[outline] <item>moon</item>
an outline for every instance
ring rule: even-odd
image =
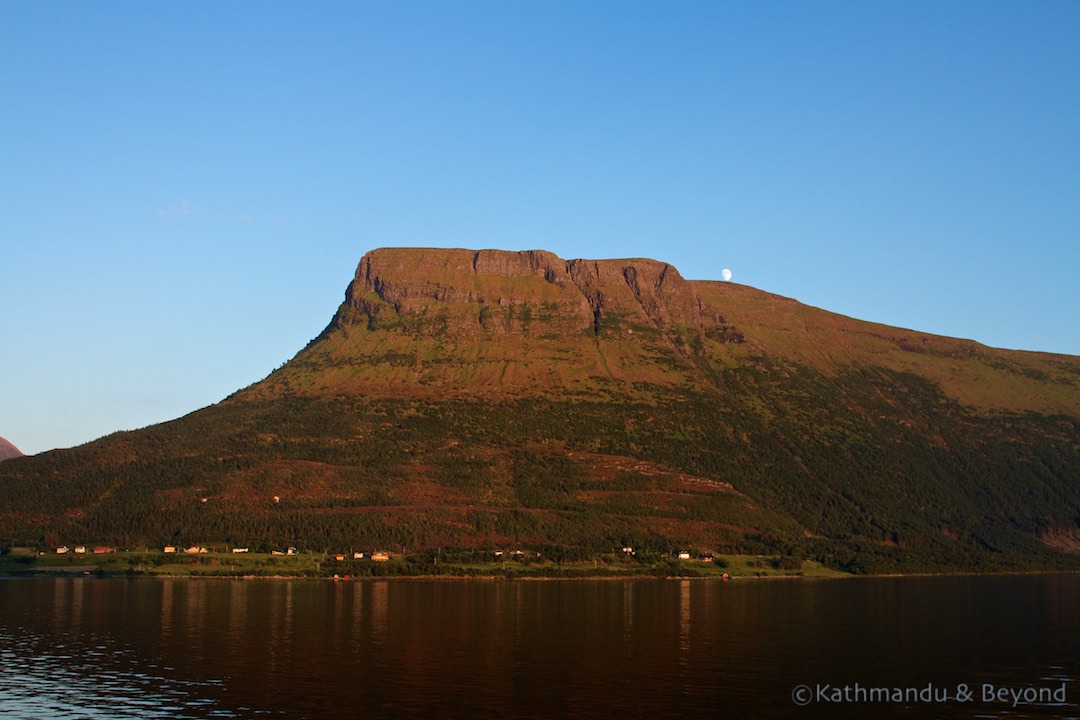
[[[732,280],[732,273],[730,269],[724,268],[721,272],[721,276],[722,280],[726,282]]]

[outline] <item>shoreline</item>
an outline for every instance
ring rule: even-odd
[[[295,574],[207,573],[191,573],[187,574],[110,572],[91,566],[67,566],[65,567],[28,569],[23,571],[0,571],[0,580],[21,579],[66,578],[145,580],[202,580],[291,581],[331,582],[336,583],[402,581],[429,582],[459,582],[463,581],[498,582],[632,581],[637,582],[674,581],[717,582],[764,581],[824,581],[858,579],[899,579],[965,577],[1012,577],[1046,575],[1078,575],[1080,570],[1041,570],[994,572],[964,571],[869,574],[798,575],[793,574],[730,575],[726,578],[721,575],[659,575],[637,574],[558,575],[528,574],[511,575],[499,574],[421,574],[313,576]]]
[[[426,555],[384,554],[376,561],[372,556],[349,557],[345,554],[306,552],[289,555],[262,552],[242,553],[213,552],[199,555],[163,553],[152,551],[122,550],[90,556],[45,553],[27,547],[13,548],[0,557],[0,578],[53,577],[140,578],[206,578],[337,581],[396,580],[444,581],[457,580],[501,581],[598,580],[816,580],[820,579],[969,576],[995,576],[1080,573],[1077,567],[959,567],[925,570],[850,573],[824,565],[819,560],[781,555],[720,554],[692,559],[653,556],[631,559],[614,553],[590,559],[558,560],[543,558],[486,559],[478,557],[432,558]]]

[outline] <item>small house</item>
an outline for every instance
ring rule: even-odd
[[[353,558],[356,559],[363,559],[365,555],[363,552],[354,552],[353,554]]]
[[[249,553],[249,548],[245,547],[243,548],[233,548],[232,551],[233,554],[245,553]]]
[[[56,548],[56,554],[65,554],[71,551],[70,550],[67,546],[62,546],[64,547],[60,547]]]
[[[162,549],[164,553],[169,554],[176,553],[176,549],[177,550],[175,546],[166,546]]]
[[[109,554],[115,552],[115,548],[105,547],[95,547],[93,550],[93,554]]]
[[[73,551],[77,554],[86,554],[87,551],[85,546],[76,546]]]
[[[683,560],[689,560],[691,557],[690,553],[688,552],[683,551],[678,553],[678,559]]]
[[[389,554],[385,552],[379,551],[371,554],[371,560],[375,562],[387,562],[389,559]]]

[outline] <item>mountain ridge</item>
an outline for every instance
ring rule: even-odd
[[[538,359],[558,365],[573,360],[583,369],[574,379],[579,389],[595,385],[595,377],[619,375],[618,362],[608,363],[607,345],[628,369],[654,357],[640,346],[662,344],[685,359],[693,353],[691,345],[700,344],[701,354],[721,362],[735,362],[760,353],[832,371],[848,365],[878,365],[931,377],[953,398],[983,410],[1020,409],[1077,414],[1080,407],[1080,373],[1072,356],[991,348],[976,342],[901,329],[838,315],[736,283],[684,279],[675,267],[652,259],[564,260],[549,252],[416,248],[371,250],[360,262],[333,321],[307,350],[320,341],[330,341],[321,358],[328,362],[349,353],[343,334],[400,328],[413,337],[412,348],[418,357],[411,374],[403,369],[407,357],[395,347],[385,362],[373,362],[382,375],[364,388],[378,392],[389,376],[395,389],[424,383],[442,390],[461,391],[464,383],[424,367],[424,354],[437,360],[438,348],[424,338],[456,343],[497,339],[509,350],[509,335],[531,340],[502,355],[474,347],[475,366],[488,365],[486,373],[474,367],[489,384],[475,383],[473,390],[483,395],[506,383],[516,392],[527,392],[566,381],[565,373],[541,375],[526,369]],[[686,378],[651,370],[643,375],[630,371],[628,378],[676,385]],[[546,329],[560,334],[560,348],[543,347],[540,319],[547,318]],[[793,336],[829,332],[830,342],[790,341]],[[991,392],[986,392],[985,379],[1005,371]],[[300,366],[317,360],[303,351],[293,360]],[[490,365],[502,363],[496,378]]]

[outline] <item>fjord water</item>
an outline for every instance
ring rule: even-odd
[[[40,578],[0,580],[0,718],[558,718],[1077,717],[1080,687],[1075,680],[1080,661],[1080,577],[1072,574],[1005,577],[929,577],[815,581],[439,581],[407,580],[345,582],[285,580]],[[864,687],[973,688],[974,698],[907,703],[827,700],[820,695],[857,684]],[[1065,703],[1045,698],[1036,705],[981,697],[983,683],[999,688],[1065,687]],[[803,684],[816,693],[805,708],[792,700]]]

